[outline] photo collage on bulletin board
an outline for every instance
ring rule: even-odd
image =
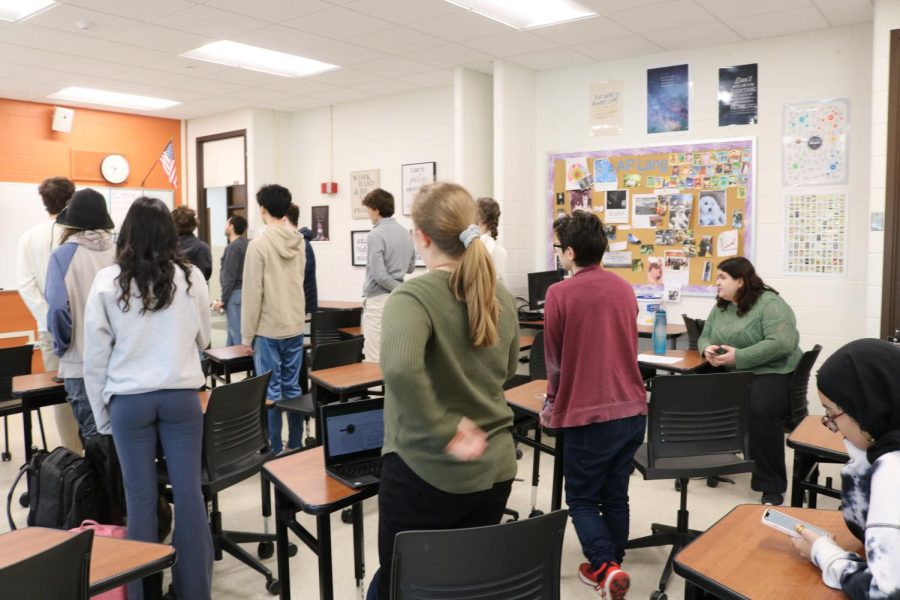
[[[575,210],[592,211],[603,221],[609,244],[602,265],[631,283],[638,294],[666,292],[674,299],[683,295],[715,295],[715,274],[718,263],[731,256],[752,256],[752,212],[754,191],[755,144],[753,138],[549,155],[548,192],[550,208],[549,235],[552,240],[552,221]],[[555,269],[555,258],[552,248],[548,252],[548,266]]]

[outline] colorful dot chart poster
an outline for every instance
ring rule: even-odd
[[[785,196],[785,208],[784,271],[786,275],[846,275],[848,229],[847,216],[847,196],[843,193],[811,193],[809,194],[789,194]]]
[[[844,98],[788,104],[784,106],[783,156],[783,182],[785,186],[822,185],[842,185],[847,183],[848,175],[849,99]]]

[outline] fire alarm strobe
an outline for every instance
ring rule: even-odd
[[[337,194],[338,186],[336,182],[322,182],[321,185],[321,194]]]

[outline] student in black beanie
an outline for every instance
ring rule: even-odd
[[[850,599],[900,599],[900,372],[900,347],[880,340],[862,339],[846,344],[825,361],[818,373],[818,391],[826,413],[822,420],[824,426],[843,435],[850,459],[842,471],[842,502],[844,518],[850,531],[865,544],[866,558],[844,550],[831,538],[816,535],[808,529],[798,529],[804,539],[791,541],[803,557],[807,557],[822,570],[824,584],[843,591]]]

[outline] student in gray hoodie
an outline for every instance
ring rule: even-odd
[[[115,262],[115,249],[110,231],[114,225],[107,211],[105,198],[95,190],[87,188],[75,193],[68,205],[57,217],[56,223],[64,228],[61,238],[61,245],[51,255],[47,273],[45,294],[48,305],[47,321],[49,330],[53,334],[54,351],[59,358],[59,376],[63,379],[68,399],[83,438],[88,438],[98,433],[83,379],[84,315],[88,294],[97,272]]]

